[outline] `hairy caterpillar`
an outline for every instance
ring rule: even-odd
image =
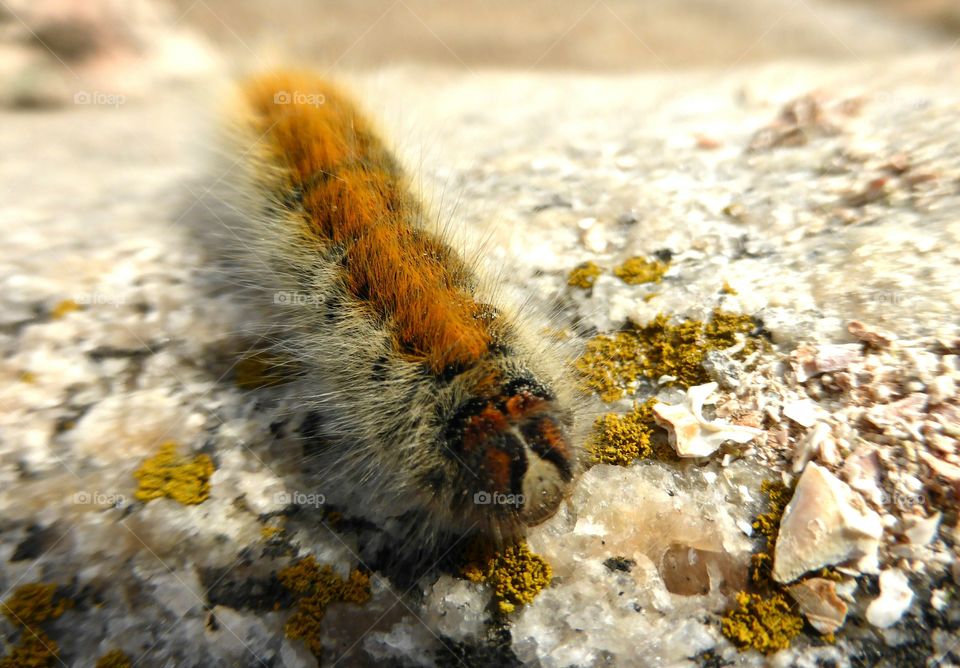
[[[573,402],[562,363],[525,312],[504,301],[500,292],[457,252],[414,191],[400,164],[352,102],[330,83],[307,74],[279,72],[253,78],[240,85],[228,122],[228,166],[223,197],[233,211],[220,236],[229,249],[227,268],[260,295],[277,349],[303,366],[295,391],[299,405],[315,419],[302,432],[320,459],[320,485],[346,485],[393,514],[412,512],[420,529],[464,533],[480,531],[500,541],[549,518],[568,495],[576,473]]]

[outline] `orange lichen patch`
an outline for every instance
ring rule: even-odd
[[[284,528],[279,526],[263,526],[261,529],[261,536],[264,540],[268,541],[278,536],[282,535]]]
[[[149,501],[157,498],[168,497],[180,503],[189,505],[202,503],[209,497],[210,489],[209,480],[214,471],[214,464],[208,455],[201,454],[189,459],[178,454],[176,443],[168,441],[162,444],[157,455],[146,460],[134,474],[140,484],[134,496],[141,501]]]
[[[132,668],[133,664],[129,656],[120,650],[112,650],[98,659],[94,668]]]
[[[614,274],[624,282],[631,285],[646,283],[658,283],[669,268],[669,264],[657,260],[649,261],[642,257],[632,257],[627,260],[621,265],[614,269]]]
[[[778,480],[769,480],[761,482],[761,490],[767,497],[769,510],[758,515],[752,526],[764,540],[764,545],[751,558],[749,586],[752,591],[741,591],[736,596],[736,605],[724,614],[721,621],[721,631],[741,650],[754,649],[767,655],[786,648],[804,627],[803,617],[792,609],[788,601],[784,588],[772,579],[773,554],[781,517],[792,495],[791,489]]]
[[[766,538],[769,547],[768,551],[772,554],[783,513],[792,496],[792,490],[781,481],[775,480],[765,480],[761,482],[761,492],[767,496],[769,507],[768,511],[757,516],[752,525],[755,530]]]
[[[599,335],[588,342],[585,351],[575,364],[582,376],[585,389],[596,391],[604,401],[614,401],[624,396],[642,378],[656,380],[666,375],[675,379],[668,383],[688,387],[709,381],[702,364],[707,351],[729,348],[736,344],[738,335],[747,334],[755,328],[749,316],[719,310],[714,310],[710,322],[685,321],[675,325],[670,323],[668,315],[660,314],[645,326],[632,325],[612,335]],[[740,354],[748,354],[756,349],[758,342],[754,339],[749,339]]]
[[[75,300],[69,299],[58,302],[51,311],[51,317],[55,319],[59,319],[72,312],[80,310],[81,306]]]
[[[572,287],[578,287],[584,289],[588,289],[592,288],[597,279],[602,273],[602,269],[590,260],[579,265],[572,270],[568,277],[567,284]]]
[[[315,656],[320,657],[322,652],[321,635],[321,623],[328,605],[335,602],[347,602],[361,605],[370,599],[370,579],[368,574],[354,569],[345,581],[328,565],[319,566],[313,556],[308,557],[278,572],[277,577],[283,586],[298,596],[296,610],[287,621],[285,628],[286,636],[291,639],[302,639]]]
[[[464,267],[437,238],[413,226],[424,214],[418,201],[413,197],[400,167],[354,104],[331,84],[307,75],[282,73],[256,78],[245,86],[244,92],[256,116],[254,129],[276,161],[287,167],[289,188],[300,200],[307,219],[307,235],[321,244],[334,243],[343,247],[347,255],[344,279],[352,295],[367,304],[377,317],[393,326],[395,346],[405,357],[425,363],[436,375],[449,368],[469,366],[485,354],[492,339],[485,319],[476,317],[479,308],[466,287]]]
[[[0,660],[0,668],[44,668],[55,664],[59,650],[57,643],[50,639],[40,627],[43,622],[59,617],[74,604],[70,599],[62,597],[56,598],[56,584],[30,583],[18,587],[8,599],[0,604],[0,610],[13,626],[20,629],[20,639],[7,656]]]
[[[13,625],[26,628],[39,624],[50,619],[56,619],[72,606],[72,600],[65,598],[59,598],[55,602],[56,584],[30,583],[18,587],[8,599],[0,604],[0,611]]]
[[[637,459],[649,457],[653,452],[650,441],[653,430],[656,426],[651,407],[657,402],[654,398],[643,403],[635,405],[630,412],[622,416],[612,413],[600,416],[594,421],[594,431],[587,443],[587,448],[594,463],[603,463],[627,466]]]
[[[793,612],[784,595],[778,594],[765,598],[758,595],[741,592],[736,595],[737,608],[726,613],[721,622],[721,630],[739,649],[752,648],[765,654],[770,654],[788,647],[792,641],[803,629],[803,617]]]
[[[8,655],[0,659],[0,668],[48,668],[56,664],[60,646],[41,630],[24,630],[19,642],[12,647]]]
[[[511,613],[519,606],[530,602],[551,582],[552,570],[549,564],[540,556],[532,552],[525,542],[517,543],[500,550],[480,539],[476,539],[467,547],[465,564],[461,568],[461,575],[472,581],[486,583],[492,586],[499,611],[504,614]]]

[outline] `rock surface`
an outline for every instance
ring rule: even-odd
[[[323,663],[598,665],[763,665],[765,657],[737,651],[719,632],[718,618],[746,581],[761,480],[788,478],[810,414],[782,408],[814,400],[826,425],[806,452],[799,490],[777,547],[778,576],[784,583],[822,565],[875,552],[882,566],[879,598],[866,610],[859,589],[835,646],[802,637],[774,660],[784,666],[900,652],[901,664],[957,661],[956,512],[960,487],[956,382],[960,377],[955,316],[960,310],[960,143],[960,63],[955,52],[846,65],[796,63],[671,74],[591,76],[395,68],[351,80],[399,143],[399,150],[442,213],[479,232],[493,226],[484,249],[491,264],[507,266],[506,288],[561,313],[560,324],[576,336],[649,321],[658,313],[703,319],[717,306],[756,317],[773,348],[737,368],[716,407],[718,420],[751,419],[768,437],[698,462],[645,461],[626,467],[598,465],[586,473],[567,507],[529,535],[530,546],[554,567],[552,585],[506,620],[491,619],[488,589],[444,573],[406,582],[386,527],[370,528],[359,505],[327,508],[326,493],[305,481],[297,444],[282,434],[271,402],[236,386],[233,364],[246,347],[234,295],[214,292],[199,278],[204,260],[182,229],[196,210],[213,84],[190,88],[157,84],[146,98],[117,105],[79,105],[45,113],[0,111],[0,153],[4,195],[0,216],[0,373],[4,387],[0,429],[0,590],[4,598],[22,582],[56,581],[77,603],[45,627],[68,665],[88,665],[117,647],[145,665],[317,665],[301,641],[283,637],[291,608],[272,575],[307,554],[344,576],[359,566],[373,573],[369,603],[331,605],[322,623]],[[189,507],[164,499],[137,501],[133,472],[166,439],[215,461],[209,500]],[[585,259],[606,266],[668,250],[672,266],[655,290],[602,275],[591,291],[568,289],[566,275]],[[828,550],[808,554],[801,538],[819,520]],[[915,520],[939,513],[944,518],[932,534]],[[890,336],[847,328],[854,319]],[[878,636],[864,619],[889,629]],[[808,487],[826,495],[806,500]]]

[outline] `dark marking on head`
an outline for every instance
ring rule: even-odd
[[[442,384],[448,384],[467,369],[465,365],[457,363],[453,363],[445,366],[442,373],[438,379]]]
[[[503,393],[508,397],[524,393],[528,393],[536,397],[550,401],[556,398],[552,391],[543,383],[531,377],[527,376],[513,379],[506,386]]]
[[[480,398],[473,398],[461,404],[447,422],[446,430],[444,435],[446,443],[458,451],[462,448],[463,434],[466,427],[468,420],[482,411],[488,404],[487,400]],[[438,418],[444,419],[439,406],[437,408]]]
[[[521,432],[528,446],[542,459],[551,463],[556,467],[564,481],[569,482],[573,476],[572,463],[568,446],[559,428],[551,417],[542,416],[534,420],[529,421],[521,427]]]

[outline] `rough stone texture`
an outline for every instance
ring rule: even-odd
[[[78,604],[48,626],[69,665],[85,663],[120,647],[143,665],[315,665],[301,644],[282,638],[289,606],[270,574],[308,552],[343,575],[361,563],[373,566],[372,601],[363,607],[332,606],[323,624],[327,662],[423,664],[676,665],[706,664],[705,650],[732,661],[736,651],[720,636],[717,618],[746,576],[751,518],[759,511],[759,481],[789,469],[798,440],[787,426],[769,427],[768,445],[699,463],[646,462],[627,468],[599,465],[587,473],[568,507],[530,535],[531,547],[553,564],[555,582],[504,626],[489,618],[488,590],[444,575],[401,584],[378,536],[351,507],[335,525],[299,474],[295,446],[277,430],[271,404],[234,386],[231,367],[247,343],[234,325],[238,310],[230,294],[212,294],[198,276],[202,259],[185,234],[210,134],[203,121],[214,85],[185,90],[158,86],[148,98],[119,105],[82,105],[46,113],[0,112],[0,154],[20,158],[1,162],[0,338],[3,409],[0,413],[0,593],[39,579],[66,585]],[[485,251],[511,288],[545,305],[561,305],[561,323],[580,333],[647,321],[659,312],[701,318],[716,306],[757,315],[777,345],[763,368],[783,379],[789,354],[800,342],[851,343],[846,324],[854,319],[895,332],[904,342],[938,334],[947,342],[960,305],[960,117],[960,60],[955,53],[840,67],[788,64],[666,76],[569,76],[393,69],[354,82],[442,210],[479,233],[494,223]],[[805,637],[774,660],[780,665],[815,665],[817,658],[848,666],[848,656],[909,666],[928,659],[957,662],[956,497],[947,483],[933,499],[925,480],[888,477],[878,495],[909,495],[927,510],[944,509],[945,524],[931,545],[895,545],[900,519],[886,500],[884,564],[908,562],[918,591],[912,610],[882,634],[863,622],[865,605],[880,592],[863,580],[836,646]],[[133,470],[165,439],[214,458],[210,500],[189,508],[167,500],[135,502]],[[665,250],[674,256],[656,296],[604,274],[590,293],[565,288],[566,273],[587,259],[609,268],[624,258]],[[816,91],[822,112],[803,145],[767,148],[783,104]],[[771,380],[761,387],[744,380],[738,401],[777,416],[783,403],[809,397]],[[906,346],[917,368],[955,377],[956,358]],[[889,472],[899,460],[880,448],[877,467]],[[282,537],[267,540],[262,532],[284,515]],[[604,564],[617,556],[635,562],[627,572]],[[933,394],[945,402],[952,383],[937,380]],[[840,410],[839,402],[823,395],[824,410]],[[951,448],[949,432],[930,442]],[[834,471],[849,454],[838,445]],[[726,281],[738,294],[720,294]],[[64,313],[65,299],[81,307]]]

